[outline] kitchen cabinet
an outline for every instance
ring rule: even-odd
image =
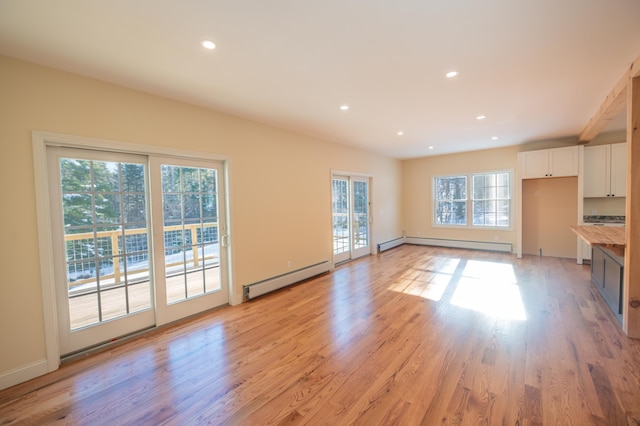
[[[579,150],[577,146],[568,147],[522,152],[522,178],[525,179],[572,176],[578,176],[578,162]]]
[[[594,246],[592,251],[591,274],[591,280],[594,285],[599,291],[611,309],[620,321],[622,317],[622,300],[623,270],[624,258],[598,246]]]
[[[626,197],[626,143],[603,145],[584,148],[584,198],[607,197]]]

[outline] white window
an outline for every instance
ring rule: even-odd
[[[510,204],[511,200],[510,191],[510,172],[501,172],[499,173],[490,173],[474,174],[472,177],[472,205],[473,225],[487,227],[510,227]]]
[[[467,176],[450,176],[448,177],[435,177],[434,183],[435,223],[439,225],[467,225]]]
[[[463,175],[434,177],[433,182],[434,224],[448,226],[452,225],[459,226],[467,226],[489,228],[509,228],[511,224],[511,172],[507,171]]]

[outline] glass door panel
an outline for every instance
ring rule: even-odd
[[[334,259],[334,264],[365,255],[370,253],[369,196],[369,180],[365,178],[340,176],[334,176],[332,180],[333,241]]]
[[[159,166],[158,180],[162,189],[161,204],[163,245],[161,258],[165,259],[161,269],[156,271],[158,277],[163,277],[164,284],[158,300],[161,324],[180,317],[193,314],[228,302],[228,290],[224,283],[221,261],[221,239],[226,238],[224,216],[219,214],[223,201],[221,192],[222,168],[220,164],[179,160],[155,159]]]
[[[368,180],[354,179],[352,180],[353,206],[352,218],[353,220],[352,245],[353,254],[352,257],[359,257],[370,253],[369,232],[369,197]]]
[[[332,200],[333,222],[333,247],[334,263],[338,263],[350,259],[350,227],[351,223],[350,216],[349,178],[335,177],[332,180]]]
[[[58,299],[59,331],[62,354],[69,353],[154,325],[149,258],[150,247],[147,229],[147,213],[146,166],[144,157],[58,148],[48,151],[52,213],[52,219],[60,225],[54,233],[54,244],[62,250],[56,251],[60,265],[55,272]]]

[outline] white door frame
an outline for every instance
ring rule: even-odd
[[[166,274],[164,258],[164,241],[163,228],[164,216],[162,194],[152,194],[152,216],[154,241],[163,241],[158,243],[154,243],[153,254],[154,259],[163,258],[163,262],[154,262],[154,272],[156,287],[155,296],[156,318],[156,326],[161,326],[180,319],[202,312],[213,307],[220,306],[230,300],[230,294],[226,271],[227,266],[225,246],[228,239],[225,210],[226,199],[225,178],[223,171],[224,163],[217,161],[194,159],[186,160],[163,156],[150,156],[151,185],[157,188],[162,188],[160,169],[161,165],[168,164],[191,167],[220,169],[221,173],[216,182],[219,191],[223,196],[218,199],[217,207],[220,213],[218,216],[220,225],[218,229],[220,254],[220,269],[221,291],[210,293],[205,293],[193,298],[186,299],[176,303],[171,304],[167,302]]]
[[[49,189],[51,197],[50,202],[52,207],[50,214],[51,219],[55,224],[51,230],[54,247],[53,254],[56,291],[56,304],[58,327],[58,342],[62,354],[69,354],[123,335],[131,334],[155,325],[152,284],[155,278],[149,269],[149,309],[145,309],[122,316],[118,316],[105,321],[99,321],[88,326],[72,329],[70,318],[71,311],[67,283],[67,265],[66,260],[64,218],[60,173],[61,169],[60,160],[64,158],[85,159],[85,160],[140,164],[148,171],[148,157],[143,155],[136,155],[84,149],[50,147],[48,158]],[[145,218],[150,224],[149,203],[149,185],[145,177]],[[104,294],[100,288],[96,288],[96,294]],[[150,266],[152,252],[149,245]],[[92,226],[99,226],[93,221]]]
[[[331,240],[331,257],[333,266],[343,261],[335,262],[333,234],[333,208],[332,203],[333,191],[333,187],[332,183],[334,178],[347,178],[349,183],[349,188],[350,204],[353,200],[353,196],[351,193],[353,185],[353,179],[360,180],[366,180],[368,183],[368,197],[369,207],[368,211],[369,233],[369,249],[368,254],[375,254],[373,240],[374,231],[373,210],[373,176],[368,174],[359,173],[340,170],[332,169],[330,179],[330,199],[331,229],[330,234]],[[344,261],[351,260],[366,255],[364,253],[354,257],[352,255],[354,251],[351,242],[352,236],[350,235],[350,257]],[[349,206],[349,215],[350,227],[352,224],[353,206]],[[350,229],[350,234],[354,230]]]
[[[241,298],[236,297],[233,282],[232,229],[231,214],[230,185],[231,157],[202,152],[182,150],[93,138],[39,131],[32,131],[32,141],[38,235],[39,263],[41,274],[41,283],[46,357],[44,366],[34,366],[32,377],[59,369],[60,361],[60,348],[58,340],[58,332],[54,268],[53,243],[51,235],[52,226],[50,216],[49,185],[47,177],[47,147],[52,146],[89,149],[133,154],[171,156],[190,159],[194,158],[219,161],[224,162],[227,203],[226,212],[229,243],[226,248],[228,261],[227,279],[231,304],[238,304],[242,302]]]

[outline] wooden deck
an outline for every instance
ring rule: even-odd
[[[569,259],[526,256],[520,260],[509,254],[409,246],[405,246],[343,265],[332,273],[237,306],[226,307],[151,333],[65,365],[58,371],[0,392],[0,424],[195,424],[250,425],[258,424],[387,425],[481,424],[494,425],[623,425],[640,423],[640,342],[625,337],[609,309],[589,280],[589,268]]]
[[[71,328],[75,329],[94,324],[98,322],[97,298],[96,294],[87,294],[69,299]],[[103,320],[107,320],[121,316],[126,315],[126,304],[124,288],[110,290],[102,293]],[[144,281],[131,286],[129,290],[128,299],[130,312],[135,312],[151,308],[149,281]],[[166,278],[167,294],[167,302],[171,304],[185,298],[185,279],[183,274]],[[187,296],[192,297],[203,293],[203,279],[202,271],[188,274],[189,278],[187,282]],[[208,288],[220,288],[219,267],[205,269],[205,280]]]

